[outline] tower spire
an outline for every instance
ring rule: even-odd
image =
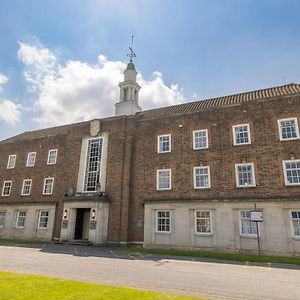
[[[131,47],[129,46],[130,53],[126,55],[129,57],[130,57],[130,61],[131,63],[133,62],[133,58],[137,57],[136,56],[135,52],[133,50],[133,41],[134,37],[132,34],[131,41]]]
[[[120,91],[120,98],[118,103],[116,103],[116,115],[132,115],[142,110],[138,103],[138,94],[140,87],[136,81],[137,74],[133,60],[136,56],[135,52],[133,50],[133,40],[134,36],[132,34],[131,41],[131,47],[129,46],[130,53],[126,55],[130,58],[130,62],[127,64],[127,68],[124,72],[124,81],[119,83]]]

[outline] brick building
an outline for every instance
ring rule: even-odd
[[[142,243],[146,246],[156,247],[160,246],[225,250],[230,251],[257,251],[257,223],[250,221],[250,212],[254,210],[261,211],[263,219],[258,225],[262,250],[266,253],[291,254],[300,254],[300,140],[298,124],[300,117],[300,85],[293,84],[146,111],[142,111],[138,104],[138,93],[140,88],[136,81],[135,65],[131,61],[124,73],[124,82],[120,83],[120,99],[116,106],[116,116],[25,133],[0,142],[0,182],[3,186],[0,201],[0,237],[7,238],[86,240],[96,244],[117,243]]]

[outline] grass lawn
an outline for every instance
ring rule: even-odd
[[[60,299],[77,300],[103,299],[122,300],[133,300],[137,299],[150,300],[177,300],[181,299],[184,300],[201,299],[184,296],[170,295],[170,294],[136,290],[132,289],[101,285],[76,281],[66,280],[33,275],[28,275],[4,272],[0,272],[0,300],[7,300],[11,299],[18,300],[37,300],[41,299],[54,300]]]
[[[255,262],[276,263],[291,264],[300,265],[300,258],[293,257],[275,256],[261,256],[249,254],[235,253],[208,252],[200,251],[183,250],[169,249],[149,249],[133,247],[128,247],[121,250],[132,252],[144,253],[149,254],[171,255],[178,256],[183,256],[205,258],[211,258],[227,260],[247,262]]]
[[[30,244],[45,244],[50,243],[46,241],[34,240],[23,240],[17,239],[19,240],[13,239],[0,239],[0,245],[3,244],[17,244],[21,245],[25,244],[23,245]]]

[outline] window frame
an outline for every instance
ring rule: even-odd
[[[193,150],[209,149],[207,148],[209,148],[208,135],[208,129],[202,129],[198,130],[193,130]],[[200,132],[205,132],[206,134],[205,139],[206,137],[206,147],[196,147],[196,139],[195,134]]]
[[[285,186],[298,186],[300,185],[300,181],[299,183],[292,183],[288,182],[287,175],[286,163],[290,163],[294,162],[296,163],[300,163],[300,160],[299,159],[295,159],[293,160],[283,160],[283,170],[284,176]]]
[[[251,143],[251,138],[250,123],[246,123],[244,124],[240,124],[232,125],[233,141],[233,145],[235,146],[246,145],[250,145]],[[248,142],[246,143],[237,143],[236,138],[236,134],[235,129],[238,127],[243,127],[241,126],[246,126],[247,128],[248,138]]]
[[[300,209],[296,210],[290,210],[289,212],[289,216],[291,228],[291,231],[293,238],[300,239],[300,214]],[[299,229],[299,235],[295,235],[294,227],[293,222],[295,220],[297,220]],[[297,219],[294,219],[292,215],[293,212],[296,212],[299,216]]]
[[[196,166],[198,167],[193,167],[193,177],[194,185],[194,189],[210,189],[211,187],[210,169],[210,166]],[[197,187],[196,184],[196,170],[198,169],[206,169],[208,170],[207,174],[208,178],[208,186],[206,187]]]
[[[172,141],[171,134],[165,134],[161,135],[158,135],[157,138],[157,153],[171,153],[172,145]],[[162,137],[168,137],[169,139],[169,150],[167,151],[160,151],[160,138],[164,138]]]
[[[7,180],[3,182],[2,193],[1,195],[4,197],[6,197],[10,196],[12,188],[12,180]],[[10,183],[10,185],[9,194],[4,194],[5,184],[6,183]]]
[[[297,117],[291,117],[293,118],[289,118],[279,119],[277,120],[279,136],[280,141],[283,141],[296,140],[300,138],[299,134],[299,130],[298,121]],[[282,137],[281,122],[284,121],[288,121],[290,120],[294,120],[295,122],[295,130],[297,137],[289,138],[284,138]]]
[[[196,209],[194,212],[194,233],[197,235],[203,235],[207,236],[208,235],[212,235],[213,233],[212,218],[212,214],[211,210]],[[199,218],[197,216],[197,212],[209,212],[210,229],[210,232],[198,232],[197,229],[197,219],[208,219],[209,218],[203,218],[199,217]]]
[[[235,166],[235,172],[236,186],[237,188],[241,188],[256,187],[255,171],[254,164],[255,163],[236,163]],[[242,166],[245,165],[251,165],[252,173],[252,179],[253,183],[250,185],[240,185],[239,183],[238,170],[238,166]]]
[[[44,230],[48,229],[49,219],[49,211],[45,210],[40,210],[39,212],[38,225],[38,229],[44,229]],[[40,226],[41,224],[41,218],[47,218],[46,227],[42,226]],[[42,213],[47,213],[47,216],[42,216]]]
[[[96,182],[96,187],[94,191],[88,191],[86,187],[87,187],[86,181],[88,180],[87,177],[89,172],[91,171],[87,171],[88,167],[87,168],[88,160],[90,155],[89,150],[89,145],[90,141],[95,140],[101,140],[101,146],[100,159],[98,164],[99,166],[99,171],[98,169],[99,175],[98,173],[99,179],[99,183],[101,183],[102,174],[103,170],[102,169],[103,159],[103,155],[105,150],[104,145],[105,140],[104,139],[102,136],[98,136],[100,137],[88,138],[87,141],[85,155],[84,169],[83,184],[83,193],[96,193],[97,191],[97,184]]]
[[[46,177],[44,180],[43,191],[43,195],[52,195],[53,193],[54,181],[54,177]],[[51,192],[49,193],[45,193],[46,181],[51,179],[52,181]]]
[[[159,191],[164,191],[171,190],[172,188],[172,173],[171,169],[157,169],[156,178],[156,190]],[[159,188],[159,173],[165,171],[169,171],[169,188]]]
[[[21,193],[21,196],[29,196],[31,192],[32,183],[32,179],[24,179],[23,181]],[[27,194],[24,193],[25,182],[27,182],[25,181],[30,182],[29,193]]]
[[[172,214],[171,210],[165,209],[160,209],[155,211],[155,220],[156,218],[155,227],[155,233],[162,234],[170,234],[172,230],[171,228],[172,226],[171,227],[172,218]],[[158,213],[161,212],[168,212],[169,214],[169,231],[159,231],[158,228]]]
[[[35,166],[36,156],[36,152],[30,152],[27,154],[26,167],[34,167]],[[29,165],[29,159],[30,155],[31,155],[34,154],[33,164],[31,165]],[[48,154],[49,156],[49,153]]]
[[[9,155],[7,163],[7,169],[14,169],[16,165],[16,163],[17,155],[15,154],[11,154],[13,155]],[[13,157],[14,159],[14,163],[12,167],[10,167],[10,161]]]
[[[47,165],[55,165],[57,162],[58,149],[50,149],[48,152]],[[56,154],[55,155],[55,162],[49,162],[49,160],[51,156],[51,152],[54,152],[54,150]]]
[[[241,212],[249,212],[250,214],[251,210],[244,209],[242,210],[237,211],[239,212],[239,222],[240,236],[242,237],[246,237],[255,238],[257,237],[257,233],[253,233],[249,234],[245,233],[242,232],[242,221]],[[249,220],[250,224],[253,223],[255,224],[255,230],[258,229],[258,232],[260,236],[260,232],[259,223],[257,227],[256,226],[256,222],[252,221],[251,220],[249,216]]]
[[[6,212],[6,210],[0,210],[0,228],[4,228],[5,226]],[[2,214],[4,215],[1,215]]]
[[[17,213],[16,221],[15,225],[17,229],[24,229],[25,227],[26,218],[27,214],[27,211],[25,210],[18,210]],[[22,226],[20,226],[18,225],[21,211],[23,213],[24,211],[25,215],[26,216],[20,216],[24,218],[24,225]]]

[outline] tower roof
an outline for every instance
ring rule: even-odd
[[[125,71],[128,70],[134,70],[135,72],[135,65],[131,62],[130,61],[127,65],[127,67]]]

